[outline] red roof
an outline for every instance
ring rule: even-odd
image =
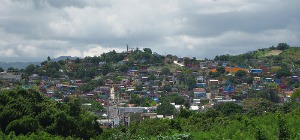
[[[203,88],[194,88],[194,92],[205,92],[207,91]]]

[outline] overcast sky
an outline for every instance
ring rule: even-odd
[[[19,61],[42,61],[47,59],[47,55],[53,58],[60,56],[76,56],[81,57],[99,55],[105,52],[114,50],[121,52],[126,50],[126,43],[132,48],[151,48],[153,52],[161,54],[172,54],[181,57],[187,56],[199,58],[214,58],[215,55],[231,54],[233,55],[243,53],[261,48],[266,48],[279,43],[283,42],[293,46],[300,46],[300,0],[0,0],[0,61],[14,62]]]

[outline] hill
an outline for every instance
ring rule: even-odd
[[[19,69],[23,69],[27,67],[27,66],[31,64],[36,65],[40,65],[40,62],[0,62],[0,67],[1,67],[6,70],[7,69],[11,67]]]
[[[69,59],[70,60],[74,60],[80,57],[65,56],[59,56],[58,58],[54,58],[50,60],[56,62],[57,62],[57,61]]]
[[[40,66],[41,62],[0,62],[0,67],[1,67],[5,70],[11,67],[19,69],[25,69],[28,65],[32,65],[31,64]],[[56,62],[58,62],[60,60],[67,60],[65,59],[74,60],[78,58],[79,57],[65,56],[61,56],[57,58],[52,58],[51,61]]]

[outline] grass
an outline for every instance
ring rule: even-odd
[[[279,50],[259,50],[257,51],[256,51],[255,55],[259,58],[260,58],[273,55],[278,55],[283,51]]]

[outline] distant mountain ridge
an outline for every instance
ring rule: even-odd
[[[1,67],[5,70],[6,70],[11,67],[19,69],[24,69],[29,65],[31,64],[36,65],[40,65],[41,62],[0,62],[0,67]]]
[[[57,61],[69,59],[70,60],[74,60],[80,57],[65,56],[60,56],[57,58],[51,58],[51,61],[57,62]]]
[[[32,64],[35,65],[39,65],[42,63],[40,62],[0,62],[0,67],[1,67],[5,70],[6,70],[11,67],[19,69],[25,69],[28,65]],[[69,59],[70,60],[74,60],[80,57],[65,56],[61,56],[57,58],[51,58],[51,61],[57,62],[57,61]]]

